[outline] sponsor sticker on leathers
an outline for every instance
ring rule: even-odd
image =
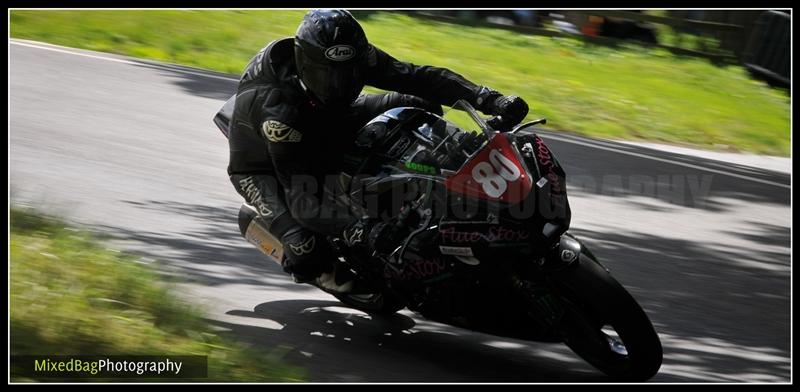
[[[278,121],[271,120],[263,122],[262,129],[266,138],[272,142],[300,142],[302,138],[302,134],[298,131]]]

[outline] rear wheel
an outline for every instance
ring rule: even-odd
[[[582,254],[578,263],[554,275],[556,289],[563,298],[566,311],[561,323],[561,328],[565,344],[586,361],[615,379],[627,381],[646,381],[656,374],[662,363],[662,347],[659,338],[646,314],[632,296],[602,267]]]

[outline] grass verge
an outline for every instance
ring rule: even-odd
[[[429,64],[447,67],[480,84],[488,85],[504,93],[521,95],[531,104],[531,117],[547,116],[553,128],[602,138],[644,140],[731,151],[743,151],[788,157],[790,145],[790,100],[786,94],[750,77],[744,68],[737,66],[718,67],[702,59],[679,57],[661,49],[649,49],[633,44],[615,49],[587,44],[571,39],[528,36],[491,28],[475,28],[417,19],[400,13],[360,11],[357,15],[371,41],[397,58],[419,64]],[[304,12],[291,10],[231,11],[222,10],[126,11],[57,10],[43,11],[11,11],[10,28],[12,37],[39,40],[69,46],[150,58],[238,74],[253,54],[271,40],[293,34]]]
[[[13,208],[10,212],[10,355],[199,355],[208,357],[208,377],[194,380],[176,379],[171,381],[228,382],[295,382],[304,380],[304,371],[280,362],[288,347],[276,347],[268,352],[250,347],[220,336],[207,325],[200,310],[184,304],[159,282],[159,276],[130,256],[105,249],[90,233],[69,227],[59,220],[43,216],[28,210]],[[10,381],[15,382],[44,381],[21,376],[20,368],[12,363],[10,369]],[[88,378],[80,381],[115,381]]]

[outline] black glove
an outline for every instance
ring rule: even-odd
[[[281,238],[281,242],[284,250],[282,264],[284,271],[292,275],[298,283],[312,280],[324,272],[329,272],[333,266],[332,261],[334,257],[325,237],[301,227],[298,227],[287,231]]]
[[[493,128],[499,130],[510,130],[510,128],[519,123],[527,116],[529,108],[526,102],[521,98],[517,96],[505,96],[496,91],[483,87],[478,95],[477,101],[478,105],[476,108],[485,114],[497,116],[493,118],[489,121],[489,125]]]
[[[495,108],[494,114],[503,117],[503,123],[515,125],[521,122],[528,114],[529,108],[526,102],[521,98],[517,96],[501,96],[495,100],[494,104]]]

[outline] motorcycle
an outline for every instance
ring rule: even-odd
[[[459,101],[443,117],[412,107],[390,109],[365,125],[357,134],[353,149],[346,153],[345,165],[337,183],[339,199],[354,209],[368,213],[376,211],[397,230],[406,232],[405,240],[388,252],[355,255],[338,237],[329,239],[339,258],[339,264],[357,277],[353,292],[332,294],[344,304],[366,312],[390,314],[406,308],[436,322],[499,336],[542,342],[563,342],[580,357],[615,380],[644,381],[654,376],[662,364],[662,348],[658,334],[640,305],[577,237],[568,232],[571,215],[566,188],[566,174],[553,153],[535,132],[535,125],[546,122],[544,118],[510,128],[499,118],[484,119],[466,101]],[[239,212],[239,226],[244,237],[279,264],[283,253],[280,242],[266,231],[253,208],[244,203]],[[213,119],[226,137],[235,95]]]

